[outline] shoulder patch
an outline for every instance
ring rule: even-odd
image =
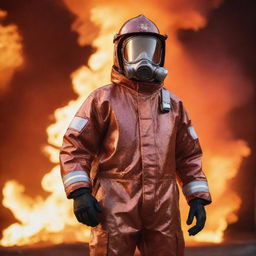
[[[198,138],[198,136],[194,128],[194,126],[190,125],[188,128],[188,130],[191,136],[194,140]]]
[[[71,128],[77,130],[79,132],[83,129],[88,122],[89,121],[88,118],[84,118],[77,116],[75,116],[72,120],[68,128]]]

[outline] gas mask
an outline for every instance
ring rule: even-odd
[[[130,79],[135,79],[139,81],[148,82],[162,82],[165,78],[167,76],[168,70],[160,66],[162,55],[162,45],[160,39],[154,36],[146,35],[138,35],[129,37],[123,42],[122,47],[122,55],[124,71],[125,75]]]

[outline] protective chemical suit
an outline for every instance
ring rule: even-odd
[[[141,15],[126,22],[115,38],[115,59],[111,74],[111,84],[100,87],[90,94],[79,109],[70,124],[64,136],[60,154],[61,174],[67,197],[72,199],[75,192],[88,188],[99,203],[102,212],[98,214],[100,224],[92,227],[89,247],[91,256],[133,256],[136,245],[143,256],[184,256],[184,240],[181,228],[179,205],[179,192],[176,179],[181,186],[188,203],[197,198],[204,200],[205,204],[209,204],[211,199],[206,178],[202,170],[201,158],[202,152],[196,132],[184,106],[180,99],[164,87],[163,80],[167,73],[163,68],[164,44],[165,36],[160,35],[156,24]],[[125,66],[132,55],[136,54],[134,49],[126,54],[126,62],[122,58],[125,54],[123,44],[133,47],[134,42],[129,43],[125,39],[144,35],[157,38],[160,49],[161,60],[157,61],[159,53],[154,53],[154,57],[159,66],[149,65],[149,71],[139,73],[147,64],[132,62],[132,69]],[[145,61],[150,54],[146,53]]]

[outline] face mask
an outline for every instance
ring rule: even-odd
[[[164,68],[159,66],[159,64],[161,61],[162,54],[161,43],[159,39],[155,37],[149,36],[138,36],[129,38],[124,42],[123,46],[122,51],[124,62],[124,72],[126,76],[130,79],[132,78],[136,79],[140,81],[151,82],[155,81],[162,82],[165,78],[167,76],[168,70]]]
[[[125,74],[129,79],[134,78],[140,81],[153,81],[155,80],[159,82],[162,82],[165,78],[167,76],[168,70],[162,67],[156,66],[158,65],[153,65],[150,61],[146,60],[140,60],[139,62],[132,64],[128,64],[124,65],[124,70]]]

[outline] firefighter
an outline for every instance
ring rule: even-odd
[[[178,181],[190,208],[187,224],[190,225],[195,217],[197,224],[188,230],[190,235],[194,235],[203,229],[206,220],[205,205],[211,203],[211,198],[206,177],[203,171],[201,162],[202,152],[198,137],[194,127],[182,101],[165,87],[163,83],[168,71],[164,66],[166,35],[160,34],[157,26],[142,14],[127,21],[114,37],[114,63],[111,73],[111,84],[102,86],[92,92],[85,100],[73,118],[64,136],[60,154],[61,174],[67,198],[74,199],[74,213],[78,221],[91,227],[91,233],[89,245],[90,256],[133,256],[137,246],[142,256],[184,256],[184,240],[180,218]]]

